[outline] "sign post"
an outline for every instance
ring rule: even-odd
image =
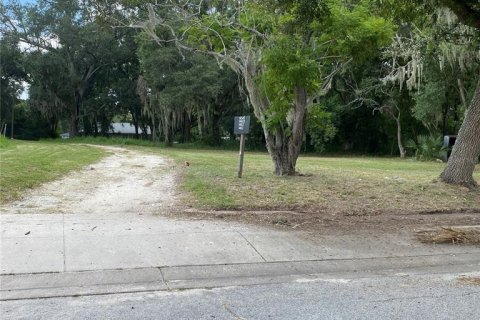
[[[244,151],[245,141],[245,134],[241,134],[240,137],[240,146],[239,159],[238,174],[238,178],[240,178],[242,177],[243,169]]]
[[[240,134],[240,144],[239,161],[238,174],[238,178],[241,178],[243,173],[244,147],[245,149],[245,135],[248,134],[249,130],[250,122],[250,116],[237,116],[234,120],[234,134]]]

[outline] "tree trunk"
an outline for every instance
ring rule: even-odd
[[[94,127],[94,136],[97,137],[99,132],[98,125],[98,121],[97,116],[95,116],[93,125]]]
[[[74,137],[78,135],[79,121],[79,114],[77,106],[75,106],[75,107],[71,109],[70,120],[70,129],[69,131],[70,137]]]
[[[480,154],[480,80],[479,80],[474,96],[458,134],[457,139],[453,148],[451,156],[448,161],[447,166],[440,176],[441,180],[447,183],[461,185],[471,188],[478,186],[476,182],[473,178],[473,173]]]
[[[152,123],[150,127],[151,132],[152,136],[152,142],[155,143],[157,142],[157,132],[155,122],[155,121],[152,117]]]
[[[199,137],[202,138],[203,138],[203,128],[202,113],[200,112],[200,108],[197,107],[197,121]]]
[[[190,134],[191,128],[191,118],[189,113],[185,111],[184,110],[183,133],[183,143],[190,142],[191,138],[191,132]]]
[[[264,128],[265,136],[268,150],[271,156],[274,167],[274,174],[280,176],[296,174],[296,162],[300,153],[303,139],[307,105],[307,94],[305,89],[297,86],[294,90],[295,97],[294,102],[294,108],[290,116],[290,135],[288,136],[283,128],[278,128],[274,135]],[[264,124],[262,121],[262,127]]]
[[[306,115],[307,103],[307,93],[305,88],[297,87],[294,90],[295,95],[294,108],[291,123],[291,135],[288,142],[288,154],[287,163],[289,168],[288,175],[294,175],[296,172],[296,162],[300,153],[304,135],[304,131]]]
[[[400,154],[400,158],[405,158],[406,154],[405,149],[402,142],[402,130],[401,128],[400,115],[397,119],[396,117],[397,129],[397,142]]]
[[[307,93],[305,88],[299,87],[294,88],[294,97],[292,113],[287,120],[290,129],[288,134],[280,124],[275,130],[267,125],[267,112],[269,108],[269,102],[264,97],[254,80],[256,75],[255,68],[251,60],[245,69],[242,70],[250,102],[254,109],[254,114],[261,124],[263,129],[266,142],[267,149],[272,159],[274,170],[274,174],[279,176],[292,175],[296,175],[296,163],[301,149],[304,133],[307,105]]]
[[[49,134],[51,138],[55,138],[57,133],[57,124],[58,122],[56,117],[55,116],[51,116],[49,119]]]
[[[273,149],[275,150],[271,153],[270,153],[274,167],[274,174],[278,176],[290,175],[294,175],[295,171],[295,167],[291,164],[293,163],[288,163],[288,152],[286,148],[277,148],[279,147]]]

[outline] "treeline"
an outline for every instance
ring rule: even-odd
[[[428,159],[442,156],[442,136],[458,134],[479,79],[479,31],[474,25],[458,20],[454,12],[435,1],[309,1],[305,0],[152,2],[139,0],[117,1],[40,0],[32,5],[11,1],[1,5],[1,102],[0,123],[5,133],[19,139],[54,138],[67,131],[71,137],[78,135],[108,136],[113,122],[129,122],[135,127],[135,137],[169,144],[191,142],[219,145],[233,141],[233,116],[251,114],[254,126],[249,137],[249,145],[268,149],[276,166],[276,174],[293,174],[298,153],[303,151],[334,152],[412,156]],[[19,99],[25,85],[29,87],[27,100]],[[472,10],[480,10],[471,3]]]

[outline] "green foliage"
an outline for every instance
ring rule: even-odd
[[[42,115],[40,111],[28,104],[28,102],[23,102],[15,106],[14,139],[31,140],[38,140],[42,138],[53,138],[58,136],[56,124],[56,119],[52,121],[43,115]]]
[[[120,11],[115,2],[41,1],[27,5],[7,1],[0,14],[8,14],[12,21],[21,21],[25,29],[9,30],[3,18],[0,57],[2,76],[0,122],[8,124],[15,109],[15,137],[25,139],[52,137],[68,128],[72,115],[78,119],[85,135],[108,135],[107,128],[113,119],[131,122],[142,128],[153,128],[159,140],[186,143],[190,148],[211,145],[236,148],[238,143],[232,131],[232,119],[234,115],[260,114],[250,109],[246,100],[246,86],[240,70],[219,69],[217,64],[231,59],[250,70],[263,104],[258,121],[252,121],[252,130],[247,143],[250,147],[265,148],[264,128],[274,136],[282,135],[279,145],[286,145],[293,134],[293,115],[300,101],[298,92],[306,92],[308,105],[305,120],[306,151],[349,152],[393,155],[396,151],[396,124],[387,112],[372,114],[372,110],[393,101],[400,115],[402,135],[406,140],[428,132],[433,135],[456,134],[478,79],[478,30],[467,28],[440,9],[434,16],[433,1],[355,0],[288,0],[210,1],[196,2],[172,1],[168,4],[179,4],[182,10],[174,10],[163,1],[123,0]],[[380,50],[391,41],[396,32],[403,40],[413,37],[403,47],[420,56],[416,81],[422,85],[413,92],[385,86],[379,80],[393,61],[386,61]],[[147,3],[152,4],[160,23],[140,32],[136,29],[111,27],[112,20],[135,25],[148,17]],[[20,51],[17,46],[19,37],[46,47],[41,50]],[[28,104],[19,104],[18,97],[24,79],[31,84]],[[422,158],[436,152],[425,151],[417,143],[410,149]],[[402,65],[410,61],[405,55],[394,61]],[[193,51],[178,49],[178,43],[193,47]],[[90,5],[94,5],[97,14],[91,16]],[[460,92],[464,93],[467,103],[463,103]],[[143,92],[137,89],[143,79]],[[128,140],[117,143],[130,144],[136,143]],[[197,52],[210,52],[214,57]],[[40,40],[56,39],[51,43]],[[183,15],[192,9],[192,15]]]
[[[412,111],[413,116],[424,124],[430,132],[435,132],[442,120],[442,115],[443,107],[446,102],[446,88],[444,84],[440,82],[433,82],[433,81],[425,84],[415,95],[415,104]]]
[[[363,62],[373,55],[378,48],[385,47],[391,43],[394,32],[394,24],[390,21],[382,17],[372,14],[374,1],[361,1],[353,5],[349,5],[342,1],[330,1],[329,6],[331,14],[326,25],[317,25],[318,30],[321,34],[317,42],[319,46],[328,47],[329,53],[334,56],[349,58],[353,58],[358,62]]]
[[[257,45],[262,45],[263,43],[262,39],[256,38],[247,28],[251,28],[262,34],[275,34],[280,20],[285,18],[284,16],[280,16],[273,14],[273,11],[266,11],[266,4],[259,1],[250,1],[245,4],[244,11],[243,9],[239,16],[240,28],[236,29],[240,38],[250,42],[254,38]]]
[[[306,123],[306,132],[311,137],[312,143],[314,147],[317,152],[322,152],[325,148],[325,144],[334,137],[337,131],[333,123],[333,115],[331,112],[327,112],[323,106],[319,104],[315,104],[310,107],[309,116]]]
[[[25,56],[20,51],[17,46],[17,40],[7,36],[2,36],[0,39],[0,102],[0,128],[3,130],[4,123],[8,122],[11,118],[12,112],[15,106],[18,102],[18,96],[22,90],[21,81],[25,80],[26,76],[25,67]]]
[[[415,142],[415,140],[409,140],[406,145],[406,148],[414,152],[415,159],[423,161],[430,161],[436,159],[445,159],[447,149],[443,144],[443,139],[435,136],[425,135],[418,135]]]
[[[74,0],[62,1],[57,0],[53,1],[40,0],[36,3],[28,4],[18,7],[13,3],[9,3],[7,12],[10,16],[8,20],[15,21],[22,20],[22,27],[9,29],[9,34],[36,48],[43,50],[31,50],[27,64],[29,77],[31,85],[31,105],[41,111],[43,115],[49,118],[58,118],[68,115],[71,120],[70,129],[72,135],[78,133],[81,117],[89,117],[92,110],[87,110],[85,102],[96,79],[96,74],[103,68],[114,65],[114,61],[125,61],[125,52],[133,54],[127,50],[122,50],[125,46],[125,33],[114,29],[104,23],[100,16],[92,17],[91,12],[92,8],[90,2],[79,2]]]
[[[239,108],[243,106],[244,102],[238,90],[238,80],[232,71],[228,69],[220,69],[216,61],[212,57],[199,53],[184,53],[183,57],[174,46],[159,46],[148,41],[142,35],[139,39],[140,46],[139,55],[141,67],[146,83],[148,93],[145,108],[150,117],[159,123],[160,133],[166,143],[172,143],[174,139],[178,141],[189,142],[194,138],[204,143],[215,145],[221,144],[220,137],[230,130],[231,124],[225,125],[224,117],[233,117]]]
[[[340,1],[334,1],[328,2],[328,6],[319,6],[314,17],[308,15],[310,23],[303,22],[301,28],[298,16],[305,4],[302,0],[284,7],[282,13],[278,17],[274,34],[270,35],[269,40],[263,43],[265,47],[262,52],[262,62],[265,66],[262,74],[258,77],[258,81],[270,104],[266,124],[274,132],[278,126],[282,126],[288,123],[288,116],[294,106],[295,89],[300,88],[305,89],[309,96],[317,94],[323,86],[323,78],[331,71],[331,64],[344,62],[350,58],[354,58],[358,62],[362,62],[371,56],[379,48],[389,44],[393,35],[393,24],[385,19],[371,14],[370,9],[371,3],[366,1],[350,6]],[[272,21],[268,17],[271,12],[264,12],[267,21]],[[324,135],[313,133],[312,137]],[[284,131],[288,134],[288,128]]]
[[[299,87],[305,88],[310,94],[319,89],[320,84],[319,73],[319,66],[316,60],[316,55],[309,45],[305,44],[299,35],[279,35],[272,38],[264,52],[262,61],[265,65],[266,69],[262,76],[262,83],[267,89],[267,95],[272,99],[278,99],[280,103],[282,100],[292,102],[292,89]]]

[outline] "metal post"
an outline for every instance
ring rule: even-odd
[[[238,178],[240,178],[242,177],[243,169],[244,151],[245,145],[245,134],[241,134],[240,137],[240,148],[239,159]]]

